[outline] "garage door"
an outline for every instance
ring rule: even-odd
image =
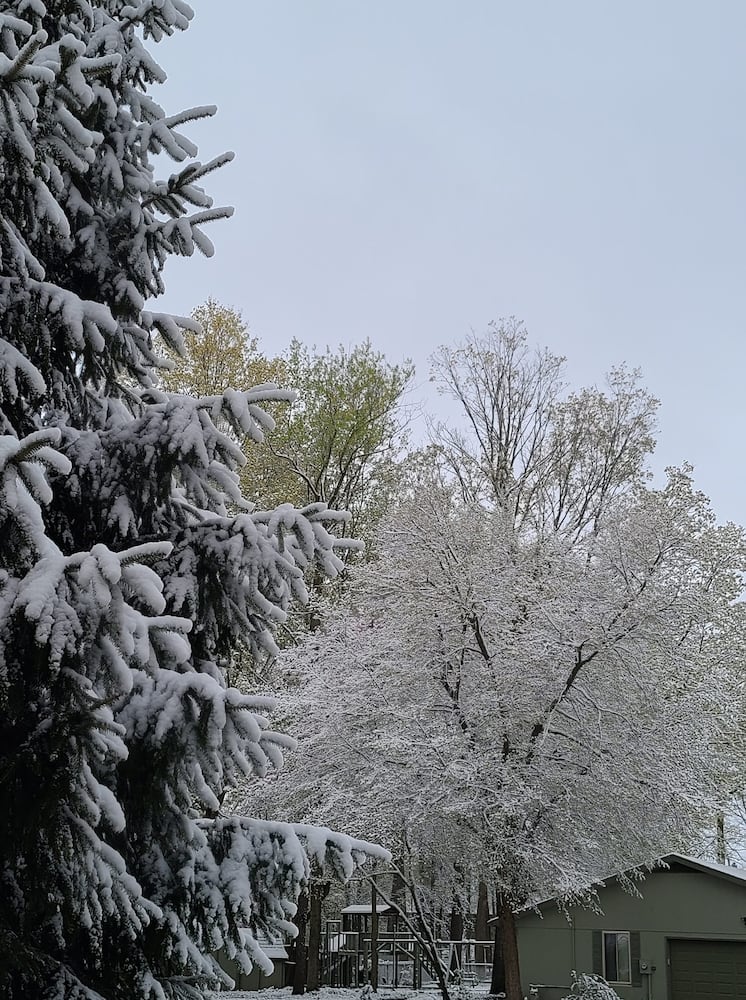
[[[671,940],[670,944],[671,982],[671,1000],[744,1000],[746,996],[746,942],[687,940]]]

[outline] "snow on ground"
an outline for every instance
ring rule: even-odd
[[[406,988],[392,989],[381,989],[375,994],[364,993],[361,988],[342,989],[323,986],[318,992],[307,994],[313,1000],[360,1000],[363,995],[371,1000],[439,1000],[440,994],[438,990],[432,987],[424,990],[415,990]],[[235,991],[205,994],[205,1000],[290,1000],[291,988],[277,989],[270,989],[258,991]],[[454,1000],[473,1000],[485,997],[490,984],[484,983],[476,987],[452,988],[451,993]]]
[[[281,989],[270,988],[257,991],[234,991],[205,994],[205,1000],[289,1000],[292,992],[289,987]],[[383,989],[370,995],[375,1000],[434,1000],[436,993],[432,990],[425,990],[417,991],[405,988],[395,989]],[[317,992],[306,994],[313,1000],[360,1000],[363,993],[362,988],[336,988],[324,986]]]

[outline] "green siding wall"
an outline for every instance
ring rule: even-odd
[[[528,913],[521,916],[519,922],[519,942],[523,988],[528,997],[530,984],[543,984],[554,987],[569,987],[571,970],[593,972],[592,930],[640,931],[640,961],[655,969],[649,983],[653,1000],[669,1000],[668,938],[722,939],[746,941],[746,883],[737,884],[720,877],[692,871],[665,870],[652,873],[640,885],[641,898],[628,895],[614,881],[598,892],[603,914],[573,908],[571,925],[553,903],[542,906],[541,915]],[[623,1000],[648,1000],[648,984],[643,977],[642,987],[614,986]],[[558,1000],[567,993],[558,989],[541,991],[539,1000]]]

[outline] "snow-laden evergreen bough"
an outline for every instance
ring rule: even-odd
[[[145,310],[145,300],[163,291],[161,269],[171,254],[212,253],[201,225],[231,213],[214,207],[198,183],[230,156],[202,165],[178,126],[214,111],[208,107],[168,118],[147,91],[165,77],[145,46],[188,26],[193,12],[181,1],[14,0],[0,12],[0,809],[0,994],[10,998],[190,998],[221,974],[209,953],[222,946],[241,963],[267,964],[256,944],[257,931],[287,928],[310,854],[348,875],[371,847],[325,831],[219,815],[223,792],[240,778],[280,763],[286,739],[267,728],[266,703],[226,687],[223,674],[238,640],[257,650],[273,646],[271,630],[294,599],[304,599],[304,570],[315,561],[330,575],[340,567],[330,527],[337,516],[319,506],[254,513],[241,498],[236,471],[244,460],[231,435],[258,439],[270,423],[259,404],[279,395],[271,386],[195,400],[158,390],[156,335],[178,350],[188,321]],[[167,181],[156,180],[150,158],[163,152],[182,165]]]

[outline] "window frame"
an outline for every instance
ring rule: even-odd
[[[601,935],[601,953],[603,974],[603,978],[609,983],[632,986],[632,949],[631,932],[627,930],[602,930]],[[626,952],[627,956],[627,979],[618,978],[612,979],[607,975],[606,950],[606,942],[607,936],[613,936],[616,938],[622,937],[626,938],[627,946]],[[617,976],[619,976],[621,971],[619,967],[619,954],[618,941],[615,941],[616,967]]]

